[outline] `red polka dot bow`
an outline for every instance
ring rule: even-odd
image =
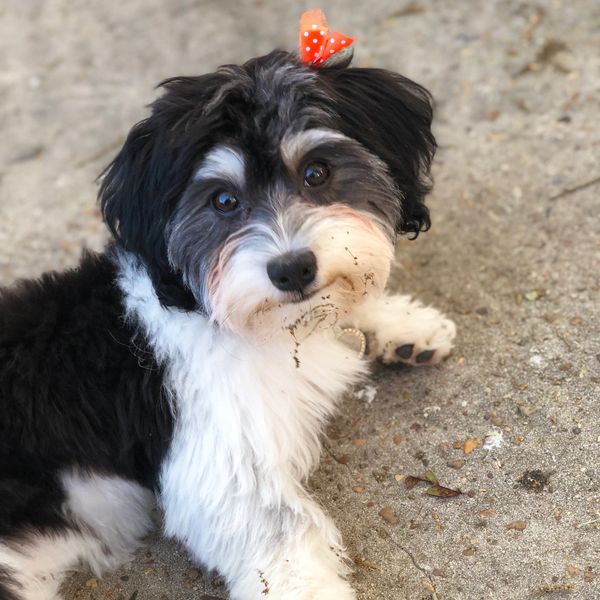
[[[301,61],[314,68],[320,67],[329,58],[335,54],[347,48],[353,43],[354,39],[337,32],[330,32],[325,16],[322,10],[316,9],[304,13],[301,17],[300,24],[299,47]]]

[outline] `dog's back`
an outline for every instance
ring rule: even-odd
[[[60,274],[47,274],[34,281],[22,281],[12,287],[0,290],[0,557],[9,552],[3,540],[24,534],[38,536],[60,532],[73,526],[66,505],[65,479],[75,469],[118,476],[148,487],[154,486],[156,469],[170,434],[171,414],[162,399],[162,371],[139,339],[133,347],[134,331],[124,320],[120,293],[115,283],[115,268],[107,255],[84,255],[79,268]],[[10,598],[9,592],[2,589],[2,580],[10,581],[10,573],[0,572],[0,598]]]

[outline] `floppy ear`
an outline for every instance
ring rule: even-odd
[[[339,127],[344,134],[357,140],[386,163],[401,195],[402,215],[397,227],[398,233],[413,233],[415,238],[420,231],[427,230],[430,226],[429,212],[424,203],[424,198],[431,188],[430,167],[436,148],[436,141],[431,131],[432,111],[432,98],[428,91],[414,82],[398,74],[383,69],[355,68],[331,68],[318,71],[335,102],[333,108],[341,120]]]
[[[166,305],[175,305],[189,309],[195,306],[192,294],[184,285],[179,273],[173,272],[168,262],[165,233],[171,213],[189,181],[197,159],[209,142],[209,122],[203,111],[204,106],[224,80],[223,76],[213,74],[199,77],[186,77],[170,79],[160,85],[167,91],[151,105],[151,115],[134,126],[128,135],[122,149],[104,171],[98,197],[104,220],[119,245],[139,257],[147,268],[161,302]]]

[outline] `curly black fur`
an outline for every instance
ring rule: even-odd
[[[0,537],[8,536],[23,528],[43,529],[59,527],[65,523],[60,509],[64,494],[58,476],[64,470],[76,467],[121,475],[149,487],[155,487],[157,470],[170,438],[172,417],[162,391],[162,371],[133,328],[124,322],[120,295],[115,284],[115,268],[109,257],[87,254],[77,269],[60,274],[46,274],[37,281],[24,281],[11,288],[0,291]]]

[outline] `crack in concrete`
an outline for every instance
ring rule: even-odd
[[[417,561],[411,551],[406,548],[394,539],[391,534],[388,533],[389,538],[390,542],[407,555],[410,559],[414,567],[424,575],[431,585],[434,591],[431,592],[432,600],[440,600],[437,594],[436,588],[435,584],[430,575]]]
[[[407,555],[416,569],[422,573],[433,588],[433,592],[431,592],[431,596],[432,600],[441,600],[437,594],[436,586],[430,575],[417,561],[411,551],[406,548],[396,541],[388,531],[384,529],[390,542]],[[352,479],[352,471],[349,465],[344,463],[340,463],[333,451],[326,443],[323,443],[323,447],[327,454],[339,464],[345,466]]]

